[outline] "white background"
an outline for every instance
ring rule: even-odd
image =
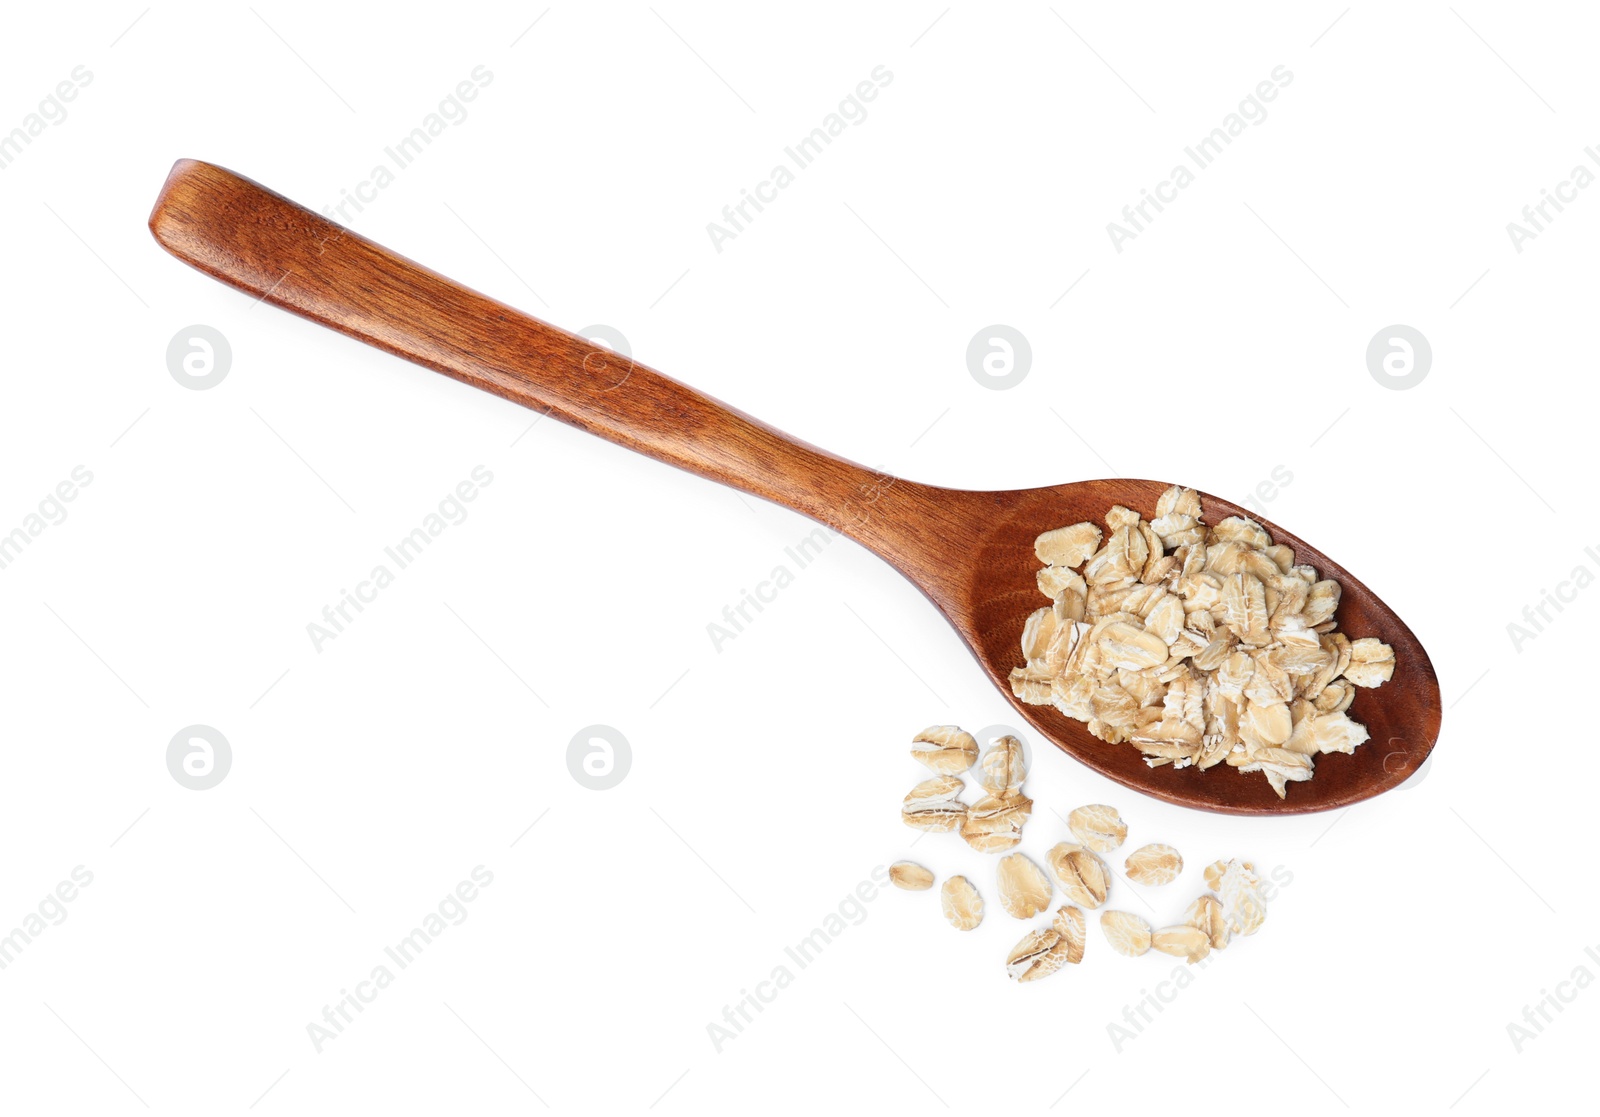
[[[1250,5],[1220,15],[1183,6],[987,5],[343,5],[29,5],[6,12],[0,131],[15,127],[79,64],[93,81],[0,175],[6,212],[0,530],[14,529],[79,464],[94,480],[0,575],[6,722],[0,790],[0,933],[20,924],[78,864],[94,879],[0,974],[0,1107],[19,1112],[268,1113],[925,1108],[967,1111],[1292,1105],[1298,1111],[1496,1112],[1585,1090],[1600,997],[1588,987],[1519,1051],[1506,1030],[1600,945],[1590,849],[1590,638],[1600,593],[1585,590],[1519,651],[1505,629],[1600,544],[1592,519],[1591,329],[1600,190],[1587,190],[1518,254],[1505,230],[1599,140],[1591,15],[1576,6]],[[1050,749],[1035,750],[1025,850],[1041,858],[1080,802],[1120,805],[1135,843],[1171,841],[1189,861],[1179,883],[1138,894],[1119,881],[1109,906],[1175,919],[1219,855],[1290,873],[1262,933],[1223,953],[1120,1050],[1107,1027],[1182,964],[1112,955],[1093,925],[1084,964],[1028,987],[1008,982],[1001,962],[1025,928],[998,909],[992,860],[898,822],[898,800],[920,776],[905,747],[924,724],[1016,722],[921,594],[855,544],[837,541],[736,640],[714,651],[705,626],[778,564],[810,523],[529,413],[252,301],[175,262],[152,242],[144,221],[169,164],[182,155],[227,165],[315,208],[339,200],[479,64],[494,74],[470,110],[350,224],[365,235],[560,325],[619,328],[638,358],[818,445],[921,482],[999,489],[1110,475],[1168,478],[1239,500],[1283,466],[1267,515],[1334,554],[1405,617],[1432,653],[1448,708],[1434,763],[1407,787],[1342,814],[1255,821],[1193,813],[1125,792]],[[943,876],[966,871],[991,900],[985,925],[962,937],[940,920],[936,894],[884,893],[720,1053],[706,1031],[877,867],[910,854]],[[495,475],[469,513],[320,653],[305,628],[479,464]],[[718,254],[705,229],[880,64],[894,80],[778,201]],[[1143,234],[1116,253],[1105,228],[1281,64],[1293,83]],[[337,1038],[316,1051],[306,1029],[480,864],[494,883]],[[1018,388],[988,391],[965,368],[967,341],[993,322],[1025,332],[1034,366]],[[1418,388],[1388,391],[1367,373],[1367,341],[1399,322],[1431,339],[1434,367]],[[590,791],[567,773],[568,740],[595,722],[627,736],[633,768],[614,790]],[[209,791],[182,788],[167,771],[167,741],[196,722],[227,736],[233,768]],[[219,387],[193,392],[167,372],[168,341],[194,323],[224,332],[234,361]]]

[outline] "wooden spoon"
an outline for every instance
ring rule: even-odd
[[[448,280],[226,169],[185,159],[174,166],[149,219],[153,236],[172,254],[218,280],[357,339],[681,468],[794,509],[870,548],[918,586],[952,624],[991,679],[1028,723],[1066,752],[1120,784],[1176,804],[1235,814],[1295,814],[1347,806],[1399,785],[1418,770],[1436,741],[1441,719],[1440,693],[1429,657],[1408,627],[1366,587],[1320,551],[1273,524],[1263,523],[1273,539],[1343,587],[1339,628],[1352,637],[1374,636],[1394,647],[1394,678],[1379,689],[1361,690],[1349,712],[1372,736],[1352,755],[1319,756],[1313,780],[1291,785],[1281,801],[1261,774],[1147,767],[1135,746],[1101,742],[1052,707],[1023,704],[1011,696],[1008,673],[1022,663],[1019,641],[1026,617],[1045,602],[1036,586],[1035,537],[1044,530],[1103,517],[1117,503],[1150,516],[1165,482],[1113,478],[1019,491],[978,492],[944,489],[882,475],[794,439],[648,368]],[[1202,495],[1205,522],[1246,513],[1232,502]]]

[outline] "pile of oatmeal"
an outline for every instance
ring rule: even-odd
[[[1205,525],[1197,492],[1173,485],[1159,497],[1152,521],[1120,505],[1107,512],[1104,531],[1091,521],[1047,531],[1035,541],[1039,590],[1053,602],[1029,616],[1020,642],[1026,663],[1009,676],[1014,695],[1030,704],[1049,705],[1084,723],[1098,739],[1137,746],[1149,765],[1208,769],[1223,763],[1244,773],[1261,772],[1282,799],[1288,783],[1311,779],[1316,755],[1352,751],[1369,737],[1366,728],[1346,715],[1357,687],[1376,687],[1393,677],[1393,649],[1374,638],[1351,640],[1336,629],[1340,587],[1271,539],[1261,525],[1240,516]]]

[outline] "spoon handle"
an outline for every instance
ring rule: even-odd
[[[176,257],[223,282],[337,331],[677,467],[785,505],[855,538],[905,570],[906,542],[886,511],[934,490],[889,478],[803,443],[632,360],[455,283],[231,171],[199,161],[179,160],[172,169],[148,222],[157,241]]]

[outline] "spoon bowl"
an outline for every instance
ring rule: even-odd
[[[1034,580],[1041,565],[1034,552],[1034,540],[1042,531],[1083,521],[1103,524],[1106,512],[1117,503],[1150,517],[1167,482],[1116,478],[981,496],[993,499],[1005,510],[980,534],[965,584],[952,607],[937,601],[988,674],[1028,723],[1060,748],[1102,774],[1133,789],[1181,805],[1232,814],[1296,814],[1345,807],[1400,785],[1421,767],[1436,741],[1441,721],[1440,692],[1432,664],[1418,639],[1396,614],[1344,568],[1296,536],[1225,500],[1201,493],[1203,522],[1213,525],[1230,516],[1246,516],[1262,524],[1275,543],[1293,547],[1296,562],[1312,565],[1321,577],[1338,581],[1342,591],[1336,620],[1349,638],[1375,637],[1394,648],[1396,665],[1393,677],[1377,689],[1359,688],[1347,713],[1367,728],[1371,738],[1352,753],[1317,756],[1313,779],[1288,785],[1286,799],[1280,799],[1260,773],[1240,773],[1222,765],[1207,771],[1165,765],[1151,769],[1133,744],[1103,742],[1089,733],[1086,725],[1049,706],[1027,704],[1011,695],[1009,671],[1024,664],[1019,642],[1027,616],[1048,602]]]
[[[1019,642],[1027,616],[1046,602],[1036,586],[1035,538],[1043,531],[1086,520],[1100,523],[1115,503],[1150,516],[1166,482],[1125,479],[1092,480],[1039,489],[987,492],[944,489],[882,475],[810,446],[587,339],[558,329],[424,268],[231,171],[202,162],[179,160],[161,191],[149,221],[153,235],[173,256],[256,298],[685,470],[792,508],[866,545],[915,583],[949,620],[991,679],[1033,728],[1080,762],[1133,789],[1179,805],[1234,814],[1296,814],[1347,806],[1397,786],[1419,769],[1437,739],[1441,715],[1438,683],[1425,650],[1399,617],[1343,568],[1290,533],[1260,520],[1273,539],[1340,585],[1339,628],[1354,638],[1376,636],[1395,650],[1395,676],[1380,689],[1359,691],[1348,713],[1371,733],[1353,755],[1320,756],[1312,780],[1291,785],[1281,801],[1260,774],[1147,766],[1135,746],[1102,742],[1052,707],[1027,705],[1012,697],[1008,673],[1023,663]],[[1211,525],[1243,509],[1202,493],[1203,519]]]

